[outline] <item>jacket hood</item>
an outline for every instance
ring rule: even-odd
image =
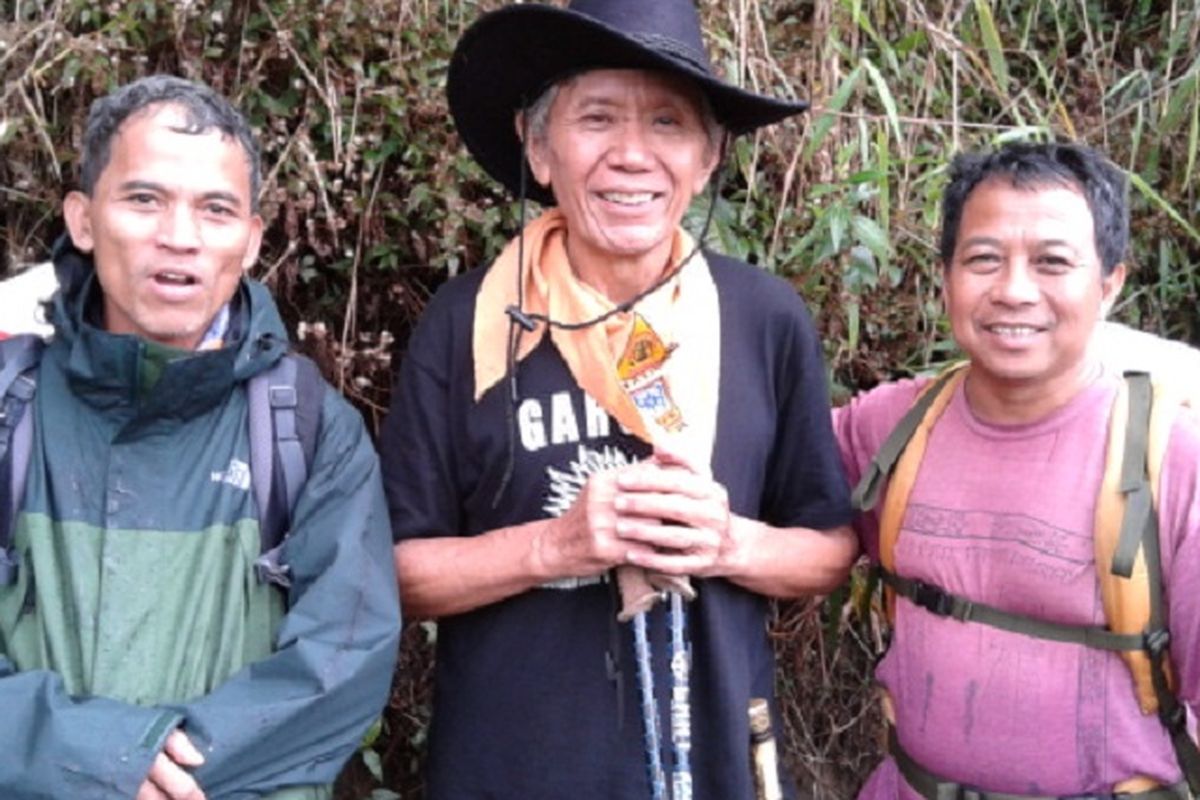
[[[52,348],[67,360],[66,368],[73,389],[99,406],[135,403],[145,341],[133,334],[112,334],[99,327],[102,296],[91,257],[78,250],[65,235],[56,245],[52,255],[61,288],[51,299],[48,317],[55,330]],[[242,279],[231,302],[231,317],[225,345],[221,349],[201,351],[169,363],[148,402],[170,416],[187,420],[224,399],[233,386],[270,367],[288,351],[287,333],[275,304],[265,286],[255,281]]]

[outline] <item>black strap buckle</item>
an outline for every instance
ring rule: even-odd
[[[1160,706],[1158,715],[1163,725],[1170,733],[1175,734],[1186,730],[1187,715],[1184,706],[1178,703],[1163,704],[1160,700]]]
[[[914,580],[911,599],[915,604],[940,617],[949,617],[953,611],[953,599],[939,587],[920,580]]]
[[[1171,636],[1168,630],[1163,628],[1146,632],[1144,636],[1144,648],[1152,658],[1160,658],[1169,648]]]

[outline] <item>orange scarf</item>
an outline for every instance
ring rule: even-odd
[[[566,252],[566,220],[560,211],[552,208],[530,223],[524,230],[523,311],[569,322],[588,321],[610,310],[616,305],[575,277]],[[551,339],[562,356],[576,382],[630,432],[649,443],[654,440],[637,407],[622,386],[615,368],[632,333],[635,319],[633,311],[613,315],[604,322],[578,330],[550,329]],[[473,333],[475,400],[505,376],[509,321],[504,309],[517,303],[516,286],[518,239],[509,243],[484,278],[477,297]],[[548,325],[540,324],[534,332],[521,331],[516,360],[525,358],[540,342]],[[675,235],[670,256],[672,264],[686,256],[691,241],[681,229]]]

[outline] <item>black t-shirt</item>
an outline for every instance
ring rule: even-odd
[[[622,800],[650,797],[630,625],[613,626],[615,608],[606,583],[586,580],[536,589],[471,612],[439,620],[427,795],[432,800],[468,800],[472,798]],[[433,299],[412,338],[379,443],[395,538],[470,535],[563,513],[594,469],[643,458],[649,447],[627,433],[578,388],[548,335],[518,367],[516,409],[506,380],[473,402],[472,323],[481,270],[450,281]],[[848,492],[832,434],[823,355],[811,321],[795,290],[784,281],[729,258],[707,255],[719,297],[721,337],[718,415],[712,465],[715,479],[726,487],[732,512],[782,527],[830,528],[849,522]],[[686,607],[692,654],[692,766],[696,800],[752,799],[747,708],[750,696],[773,697],[773,655],[766,636],[766,600],[723,579],[696,580],[699,597]],[[667,618],[661,606],[648,617],[669,771],[669,647]],[[617,691],[605,663],[613,630],[620,642],[624,719],[619,721]],[[509,464],[512,437],[511,480],[496,504],[496,495]]]

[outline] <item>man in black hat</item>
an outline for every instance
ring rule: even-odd
[[[489,268],[450,282],[436,295],[412,339],[381,440],[403,598],[409,613],[440,619],[428,784],[430,798],[751,798],[747,709],[751,696],[773,698],[773,658],[765,630],[767,599],[827,591],[842,582],[855,547],[843,525],[850,519],[847,492],[831,433],[821,343],[794,288],[762,271],[706,251],[679,226],[684,212],[717,168],[725,137],[781,120],[806,106],[743,92],[711,74],[692,0],[590,0],[561,8],[520,4],[486,15],[464,34],[450,67],[448,95],[458,129],[476,160],[513,192],[553,207],[526,227]]]

